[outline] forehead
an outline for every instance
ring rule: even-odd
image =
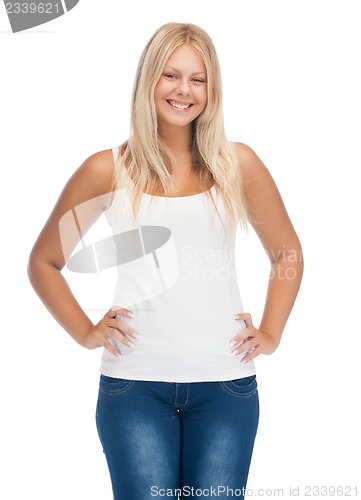
[[[185,44],[176,48],[170,56],[168,60],[166,61],[165,66],[171,66],[172,68],[181,70],[192,69],[193,72],[202,72],[206,73],[206,68],[204,63],[200,55],[190,46]]]

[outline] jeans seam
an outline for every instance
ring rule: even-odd
[[[99,385],[99,390],[103,393],[109,395],[118,395],[122,394],[130,389],[133,385],[135,381],[136,380],[132,380],[130,381],[129,382],[127,386],[126,386],[122,389],[106,389],[100,386]]]
[[[245,398],[253,396],[258,390],[258,387],[257,387],[249,392],[245,393],[239,393],[231,389],[222,381],[220,382],[219,382],[223,390],[231,395],[235,397],[241,397]]]
[[[183,403],[178,403],[177,401],[178,389],[178,385],[176,385],[176,396],[175,400],[176,402],[175,404],[176,408],[179,408],[186,405],[188,403],[189,397],[190,384],[188,382],[187,384],[186,401]]]

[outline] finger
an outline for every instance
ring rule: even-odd
[[[110,332],[108,336],[108,338],[111,337],[113,337],[124,345],[128,347],[134,348],[134,344],[130,341],[120,332],[115,328],[110,328]]]
[[[259,346],[258,346],[250,353],[245,356],[241,361],[242,364],[245,364],[257,357],[261,352]]]
[[[121,332],[125,333],[130,336],[134,338],[139,338],[139,334],[130,326],[126,323],[121,320],[115,319],[113,318],[108,320],[107,325],[108,326],[114,329],[121,330]]]
[[[250,339],[246,340],[243,344],[232,351],[232,354],[237,355],[243,353],[256,346],[258,346],[257,344],[257,340],[254,338],[248,338]]]
[[[103,345],[103,347],[110,351],[112,354],[119,358],[121,357],[121,354],[119,350],[115,347],[107,340],[105,338],[105,341]]]
[[[118,315],[123,316],[131,317],[131,318],[135,317],[134,313],[126,309],[119,306],[112,306],[112,307],[108,312],[106,315],[113,318]]]
[[[252,326],[252,318],[250,314],[248,313],[239,313],[235,315],[235,319],[240,320],[241,320],[245,321],[246,325],[246,327]]]
[[[233,346],[247,339],[251,334],[251,332],[246,328],[230,340],[230,345]]]

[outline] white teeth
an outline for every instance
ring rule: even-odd
[[[185,105],[179,104],[181,103],[177,103],[174,101],[169,101],[171,100],[167,101],[174,107],[180,109],[185,109],[189,108],[191,104]]]

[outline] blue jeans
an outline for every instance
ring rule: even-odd
[[[230,381],[177,383],[121,379],[101,375],[96,414],[97,429],[111,476],[114,500],[141,500],[164,499],[207,498],[243,498],[258,424],[259,406],[256,375]]]

